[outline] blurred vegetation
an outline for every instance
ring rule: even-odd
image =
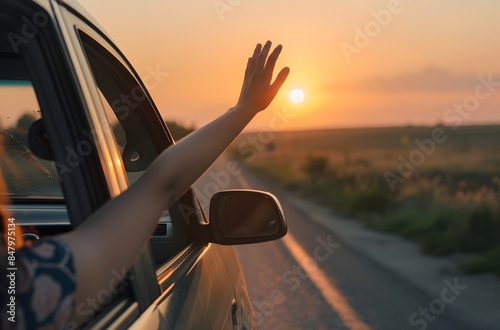
[[[51,162],[36,157],[29,148],[28,143],[28,131],[32,122],[40,117],[30,112],[27,112],[18,118],[15,124],[5,127],[0,123],[0,171],[6,183],[6,188],[9,193],[20,194],[60,194],[60,188],[59,181]]]
[[[325,156],[320,156],[308,155],[302,169],[313,181],[315,181],[325,175],[327,168],[329,159]]]
[[[422,141],[432,136],[433,127],[413,127],[354,129],[277,133],[273,142],[273,148],[256,148],[253,153],[242,153],[238,146],[243,145],[248,136],[241,136],[230,151],[233,157],[261,175],[280,184],[291,192],[331,208],[335,213],[362,221],[370,229],[398,234],[420,244],[423,253],[434,255],[447,255],[459,253],[475,256],[472,261],[461,265],[463,270],[468,273],[493,272],[500,275],[500,126],[469,126],[455,130],[441,126],[447,136],[446,142],[440,144],[436,143],[433,152],[426,155],[422,163],[414,166],[412,172],[403,177],[399,170],[401,156],[407,160],[412,152],[418,149],[415,140]],[[401,181],[397,181],[392,191],[386,177],[387,170],[400,176]]]

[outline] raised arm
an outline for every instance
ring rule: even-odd
[[[163,212],[189,188],[209,167],[229,145],[256,114],[267,107],[274,98],[288,75],[289,69],[283,68],[272,83],[272,79],[274,68],[282,47],[278,45],[270,55],[271,42],[268,41],[263,47],[259,44],[248,61],[240,96],[237,105],[217,119],[193,133],[165,151],[155,160],[143,176],[123,194],[107,203],[96,212],[80,227],[64,237],[73,251],[77,276],[77,304],[89,297],[95,297],[98,291],[109,286],[112,269],[120,273],[130,267],[149,238]]]
[[[162,186],[163,192],[169,197],[171,202],[177,199],[194,181],[198,179],[229,145],[256,114],[267,107],[273,99],[288,75],[288,68],[282,69],[278,75],[275,82],[271,83],[274,67],[282,47],[278,45],[268,58],[271,43],[267,42],[263,48],[258,44],[252,56],[248,61],[241,93],[237,105],[220,117],[183,140],[159,157],[151,172],[155,177],[160,178],[162,182],[168,182],[169,186]],[[173,158],[177,164],[166,169],[162,164],[170,164]]]

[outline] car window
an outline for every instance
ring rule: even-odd
[[[151,106],[147,97],[138,82],[132,77],[127,69],[110,53],[96,41],[82,32],[80,35],[83,42],[84,49],[97,85],[110,127],[121,152],[123,161],[129,180],[133,181],[145,171],[149,165],[161,151],[161,147],[154,141],[148,131],[150,124],[145,120],[144,115],[151,111]]]
[[[162,131],[161,118],[154,117],[156,113],[150,100],[145,91],[131,73],[124,63],[97,41],[83,32],[79,33],[86,56],[98,88],[101,101],[104,110],[111,130],[121,153],[129,184],[133,184],[146,170],[152,162],[170,143],[165,130],[162,135],[157,135],[153,133]],[[184,240],[184,235],[175,235],[170,212],[166,210],[159,222],[150,240],[155,264],[159,267],[171,257],[182,247]],[[183,227],[182,220],[178,226]]]
[[[68,217],[64,204],[55,201],[63,201],[62,192],[55,162],[39,157],[36,152],[37,146],[30,139],[30,131],[40,126],[41,115],[40,106],[30,79],[21,57],[11,53],[0,53],[0,122],[0,178],[6,185],[1,185],[0,198],[6,197],[14,203],[24,201],[23,207],[17,207],[13,205],[6,205],[9,210],[22,227],[23,238],[26,242],[38,239],[43,236],[61,233],[70,229]],[[50,222],[60,224],[57,226],[48,226],[42,223],[36,224],[40,219],[37,202],[44,199],[50,199],[57,204],[53,210]]]
[[[16,196],[49,195],[61,196],[62,194],[54,162],[43,159],[34,154],[29,144],[29,131],[33,123],[41,118],[40,109],[34,90],[23,63],[20,57],[13,55],[0,54],[0,100],[2,100],[0,108],[0,168],[6,182],[7,193]]]

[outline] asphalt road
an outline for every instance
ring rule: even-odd
[[[222,158],[195,186],[203,206],[207,208],[210,196],[217,190],[241,188],[250,188],[269,191],[275,194],[281,202],[288,224],[288,235],[281,240],[265,243],[237,246],[237,250],[258,321],[261,329],[451,329],[455,330],[472,328],[461,325],[439,300],[423,292],[401,277],[354,250],[344,243],[332,232],[311,220],[310,215],[294,205],[285,192]]]

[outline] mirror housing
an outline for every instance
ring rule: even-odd
[[[262,191],[243,189],[237,190],[229,190],[218,192],[212,196],[210,206],[210,217],[208,241],[211,242],[224,245],[234,245],[255,243],[269,241],[278,239],[286,235],[287,231],[287,226],[282,208],[277,198],[270,193]]]

